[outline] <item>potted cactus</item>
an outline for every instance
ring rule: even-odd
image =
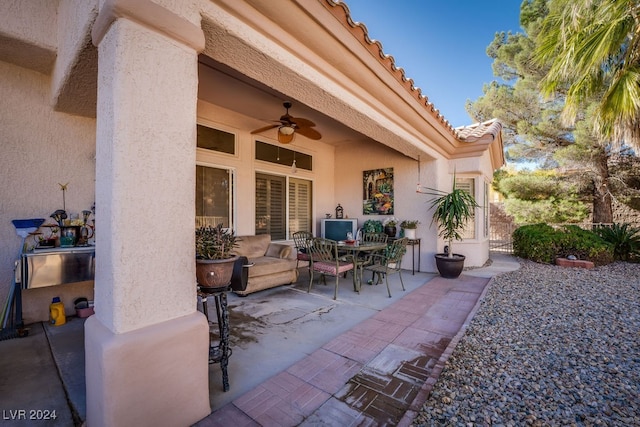
[[[196,259],[196,277],[199,286],[206,288],[226,288],[230,283],[233,271],[233,267],[235,262],[238,257],[233,255],[232,252],[236,245],[236,237],[231,230],[223,228],[222,223],[214,227],[210,226],[204,226],[196,229],[195,235]]]

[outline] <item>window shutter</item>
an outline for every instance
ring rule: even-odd
[[[256,234],[270,234],[273,240],[284,240],[286,237],[285,222],[285,177],[273,176],[262,174],[256,174]]]
[[[311,182],[304,180],[294,178],[290,178],[289,187],[289,231],[290,235],[298,231],[312,231],[311,224]]]
[[[490,223],[490,211],[489,206],[490,208],[489,196],[490,192],[489,183],[485,181],[484,186],[484,204],[483,208],[484,222],[484,236],[485,238],[489,237]]]
[[[475,178],[460,178],[456,177],[456,187],[470,194],[475,197],[474,187],[475,187]],[[475,209],[473,215],[470,219],[469,219],[462,234],[463,239],[475,239],[476,235],[475,230]]]

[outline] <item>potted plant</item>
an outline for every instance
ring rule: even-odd
[[[233,271],[233,267],[235,262],[238,257],[231,254],[236,244],[236,237],[230,230],[224,229],[221,223],[214,227],[210,226],[204,226],[196,229],[196,237],[195,241],[196,253],[196,272],[197,282],[201,287],[210,288],[226,288],[230,283]]]
[[[462,233],[469,219],[473,218],[475,208],[480,206],[476,203],[474,196],[464,190],[456,187],[454,173],[452,189],[451,192],[445,192],[440,190],[432,189],[427,193],[436,197],[431,200],[430,208],[434,209],[431,225],[436,221],[438,228],[440,237],[444,238],[447,243],[447,247],[445,247],[445,253],[439,253],[435,254],[437,268],[441,276],[447,278],[457,278],[461,273],[464,267],[465,256],[460,254],[454,254],[452,244],[454,240],[462,240]]]
[[[366,220],[363,225],[362,230],[365,233],[382,233],[383,229],[383,226],[381,221],[377,220]]]
[[[383,223],[384,227],[384,231],[389,237],[394,238],[396,237],[398,220],[394,217],[390,217],[390,218],[385,219]]]
[[[416,238],[416,232],[417,226],[421,223],[417,220],[404,220],[400,223],[400,227],[404,230],[404,236],[412,240]]]
[[[46,225],[42,227],[49,227],[49,234],[47,237],[41,236],[37,237],[39,241],[37,247],[42,248],[52,248],[56,246],[57,234],[59,230],[57,226],[50,225]]]

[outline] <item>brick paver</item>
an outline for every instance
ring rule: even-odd
[[[256,425],[271,426],[324,425],[357,426],[380,425],[408,425],[412,415],[425,400],[457,341],[461,329],[473,314],[489,279],[462,275],[457,279],[434,278],[398,301],[329,342],[302,360],[202,420],[197,426],[231,425],[235,427]]]

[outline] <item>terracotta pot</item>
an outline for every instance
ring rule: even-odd
[[[238,257],[234,257],[222,260],[206,260],[196,259],[196,276],[198,285],[202,287],[212,289],[219,288],[223,289],[230,285],[234,264]]]
[[[441,253],[436,255],[435,253],[436,265],[441,277],[451,279],[457,278],[462,273],[464,266],[465,256],[458,254],[453,254],[453,258],[449,258],[447,254]]]

